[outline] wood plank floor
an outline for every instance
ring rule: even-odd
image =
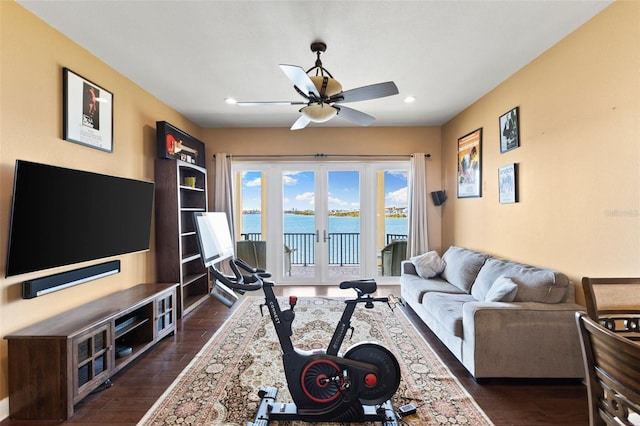
[[[92,394],[75,406],[75,415],[66,422],[51,422],[21,421],[6,419],[0,422],[0,426],[48,426],[60,424],[96,426],[101,425],[135,425],[230,315],[234,312],[211,298],[179,321],[176,335],[168,337],[112,378],[112,387]],[[488,380],[477,382],[409,308],[403,308],[440,357],[496,425],[514,425],[531,426],[540,425],[575,426],[588,424],[586,387],[579,381],[551,380]],[[281,286],[276,288],[279,295],[295,294],[306,297],[317,295],[328,296],[351,296],[333,288],[324,286],[312,287],[299,287]],[[399,294],[399,286],[381,286],[379,294]]]

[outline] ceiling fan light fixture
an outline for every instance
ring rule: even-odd
[[[330,105],[324,104],[312,104],[301,109],[300,112],[310,120],[310,121],[318,123],[322,123],[327,121],[334,117],[338,113],[337,109]]]
[[[342,86],[338,81],[333,78],[325,76],[310,76],[310,78],[316,88],[321,95],[328,97],[338,94],[342,92]],[[326,83],[326,86],[323,91],[323,87]]]

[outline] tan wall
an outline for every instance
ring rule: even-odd
[[[144,282],[153,282],[155,278],[154,251],[120,256],[122,273],[42,297],[29,300],[20,299],[22,281],[101,262],[90,262],[40,273],[25,274],[16,277],[4,278],[7,236],[15,159],[20,159],[144,180],[153,181],[153,163],[156,156],[155,139],[155,120],[166,120],[197,136],[199,129],[127,79],[13,2],[0,1],[1,57],[0,62],[0,268],[3,272],[0,279],[0,336],[4,336],[20,328],[100,297],[106,294]],[[114,152],[108,153],[62,140],[62,67],[66,67],[114,93]],[[7,380],[7,342],[0,339],[0,420],[6,413]]]
[[[451,195],[443,208],[443,246],[455,244],[522,261],[556,268],[566,273],[577,283],[584,276],[640,276],[640,1],[618,1],[449,122],[443,128],[443,182]],[[456,151],[458,138],[479,127],[483,127],[483,198],[456,199]],[[498,204],[497,168],[512,162],[520,164],[520,202],[516,204]],[[521,147],[503,154],[499,150],[498,116],[519,105]]]
[[[348,155],[380,155],[382,160],[387,155],[408,155],[415,153],[432,154],[427,161],[427,188],[428,192],[442,189],[441,176],[441,136],[439,127],[335,128],[319,127],[306,129],[302,131],[291,131],[287,129],[266,128],[250,129],[205,129],[202,134],[208,155],[223,153],[235,155],[256,155],[258,161],[261,155],[311,155],[321,153],[331,155],[339,154]],[[428,202],[428,227],[430,247],[435,250],[441,250],[441,237],[440,208]],[[335,160],[352,161],[360,160],[347,157],[333,157],[311,161],[331,161]],[[287,161],[287,158],[263,158],[262,161]],[[213,173],[209,173],[210,187],[213,187]],[[305,161],[305,158],[293,157],[288,160]]]

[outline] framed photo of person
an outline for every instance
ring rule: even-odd
[[[113,152],[113,94],[105,89],[64,67],[63,70],[63,139],[68,141],[77,143],[108,152]]]
[[[519,147],[520,143],[519,136],[519,107],[516,107],[499,117],[500,141],[500,152],[504,153]]]
[[[458,139],[457,174],[457,194],[458,198],[481,197],[482,161],[482,127]]]
[[[518,163],[511,163],[499,168],[498,173],[499,202],[502,204],[513,203],[518,202],[518,192],[517,169]]]

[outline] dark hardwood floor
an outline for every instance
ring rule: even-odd
[[[178,333],[168,337],[112,378],[113,386],[89,396],[75,406],[75,415],[66,422],[46,421],[21,421],[6,419],[0,422],[0,426],[48,426],[60,424],[79,425],[135,425],[230,315],[234,312],[212,298],[178,321]],[[588,424],[587,396],[585,386],[579,381],[547,380],[491,380],[475,381],[466,370],[409,308],[403,308],[430,344],[495,425],[520,425],[527,426],[542,425],[575,426]],[[293,287],[279,286],[277,294],[284,295],[295,294],[306,297],[315,295],[334,296],[341,294],[326,286],[310,287]],[[381,287],[378,293],[399,295],[399,287]]]

